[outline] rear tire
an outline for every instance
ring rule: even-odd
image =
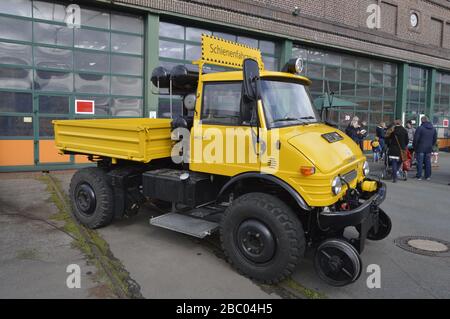
[[[77,171],[73,176],[71,180],[69,193],[71,201],[72,213],[77,220],[83,225],[92,229],[103,227],[111,223],[114,216],[114,198],[112,189],[107,180],[106,172],[102,168],[96,167],[89,167]]]
[[[241,273],[254,280],[265,283],[271,284],[279,282],[291,275],[293,271],[304,255],[305,247],[304,231],[300,221],[290,207],[274,196],[262,193],[248,193],[236,199],[226,211],[221,223],[220,232],[222,247],[229,263]]]

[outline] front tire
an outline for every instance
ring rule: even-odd
[[[102,168],[94,167],[89,167],[77,171],[73,176],[71,180],[69,192],[72,206],[72,213],[81,224],[92,229],[103,227],[111,223],[114,216],[114,211],[113,207],[114,199],[112,188],[108,183],[106,173]]]
[[[304,255],[305,247],[305,239],[302,224],[290,207],[274,196],[262,193],[248,193],[236,199],[226,211],[221,223],[220,232],[222,247],[228,260],[240,273],[260,282],[271,284],[279,282],[291,275],[293,271]]]

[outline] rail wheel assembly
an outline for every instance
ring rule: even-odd
[[[362,263],[358,252],[351,244],[344,240],[340,239],[327,239],[320,244],[316,251],[314,259],[314,266],[319,277],[327,283],[333,286],[344,286],[354,282],[358,279],[361,274],[362,268]]]

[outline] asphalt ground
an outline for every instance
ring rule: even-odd
[[[420,255],[399,248],[393,241],[402,236],[428,236],[450,242],[450,185],[450,154],[441,152],[439,167],[434,167],[431,181],[417,181],[412,178],[395,184],[386,180],[388,189],[387,198],[381,207],[391,216],[393,226],[391,234],[382,241],[368,241],[362,254],[363,272],[358,281],[350,285],[338,288],[330,286],[320,280],[314,271],[311,253],[302,261],[291,278],[276,286],[259,285],[235,272],[224,260],[216,237],[200,240],[149,225],[149,218],[160,213],[149,205],[144,206],[136,217],[119,221],[107,227],[88,233],[90,239],[86,245],[81,245],[79,238],[73,238],[71,221],[56,218],[67,211],[67,198],[63,196],[55,197],[46,177],[36,173],[0,174],[0,298],[54,298],[238,298],[450,298],[450,257],[435,257]],[[81,289],[68,289],[66,283],[67,275],[66,266],[73,263],[80,265],[82,272]],[[67,193],[72,171],[50,173],[61,194]],[[367,283],[370,273],[366,268],[374,263],[380,267],[381,288],[368,288]],[[377,175],[382,168],[382,163],[372,163],[372,174]],[[92,242],[94,244],[96,253],[92,253]]]
[[[97,267],[89,262],[84,253],[73,245],[74,240],[71,233],[64,229],[64,223],[56,219],[59,213],[58,208],[51,199],[51,193],[48,189],[48,185],[42,180],[42,173],[20,173],[18,174],[0,174],[0,298],[104,298],[115,297],[102,279],[98,275]],[[68,288],[66,282],[69,275],[66,268],[72,264],[80,266],[80,282],[81,288]]]

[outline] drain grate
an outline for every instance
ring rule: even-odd
[[[450,243],[443,240],[430,237],[422,236],[405,236],[397,238],[393,241],[399,247],[405,250],[413,253],[427,256],[438,257],[450,257]]]

